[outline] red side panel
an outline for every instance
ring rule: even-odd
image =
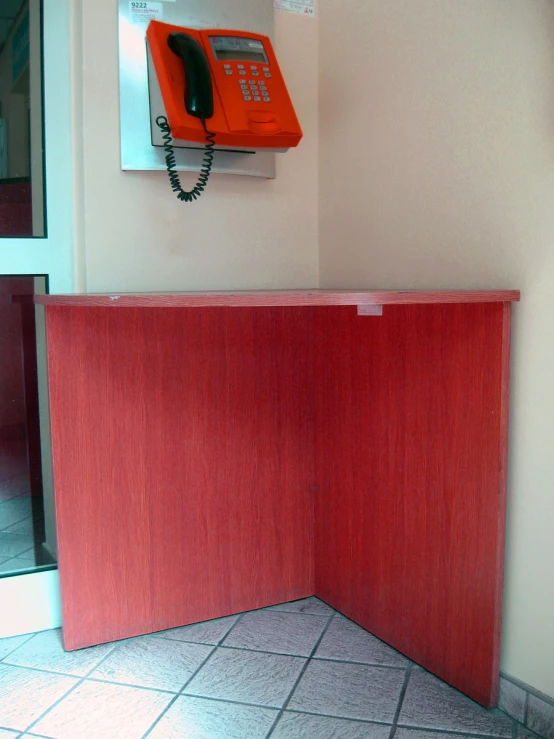
[[[72,649],[255,608],[313,594],[313,495],[314,467],[312,354],[308,315],[312,309],[298,308],[191,309],[61,308],[47,308],[49,374],[57,522],[65,647]]]
[[[385,305],[383,317],[358,316],[355,306],[295,307],[100,308],[51,306],[47,308],[53,448],[65,645],[71,649],[211,618],[315,593],[423,666],[487,706],[497,703],[506,470],[510,304]]]
[[[423,666],[486,706],[497,703],[504,528],[509,330],[509,304],[480,305],[386,306],[382,317],[357,316],[355,308],[322,309],[318,312],[316,373],[320,384],[317,395],[318,483],[316,511],[316,593],[327,602]]]

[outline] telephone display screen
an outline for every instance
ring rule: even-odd
[[[244,61],[264,63],[267,65],[268,61],[262,41],[241,37],[211,36],[210,40],[214,54],[217,60],[222,61]]]

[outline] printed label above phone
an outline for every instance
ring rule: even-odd
[[[305,0],[301,1],[291,0],[274,0],[274,9],[307,16],[314,17],[315,15],[315,0]]]
[[[163,16],[163,7],[162,2],[155,2],[135,0],[131,0],[129,3],[130,18],[133,24],[142,24],[146,25],[152,20],[162,20]]]

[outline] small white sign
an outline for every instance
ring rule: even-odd
[[[129,3],[130,18],[132,23],[139,24],[147,24],[152,20],[162,20],[163,16],[163,7],[162,2],[153,2],[147,1],[131,0]]]
[[[315,15],[315,0],[304,0],[300,1],[292,0],[274,0],[274,9],[307,16],[314,17]]]
[[[383,313],[383,305],[376,305],[367,304],[363,305],[357,305],[357,314],[367,316],[381,316]]]

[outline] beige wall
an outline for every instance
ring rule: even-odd
[[[554,535],[554,4],[549,0],[368,0],[320,1],[320,133],[320,275],[322,287],[458,287],[463,288],[516,287],[522,290],[522,303],[515,308],[507,543],[502,660],[503,670],[554,697]]]
[[[108,291],[306,287],[318,285],[317,157],[318,32],[316,20],[282,13],[276,13],[276,49],[306,136],[297,149],[277,158],[277,180],[214,174],[203,197],[193,204],[182,204],[171,194],[166,172],[120,172],[119,137],[119,109],[116,8],[112,0],[98,0],[94,3],[75,3],[82,13],[78,29],[82,35],[83,73],[78,72],[75,85],[76,139],[83,163],[77,200],[78,236],[85,259],[87,291]],[[196,180],[195,175],[184,175],[184,182]],[[82,105],[82,127],[78,123]]]

